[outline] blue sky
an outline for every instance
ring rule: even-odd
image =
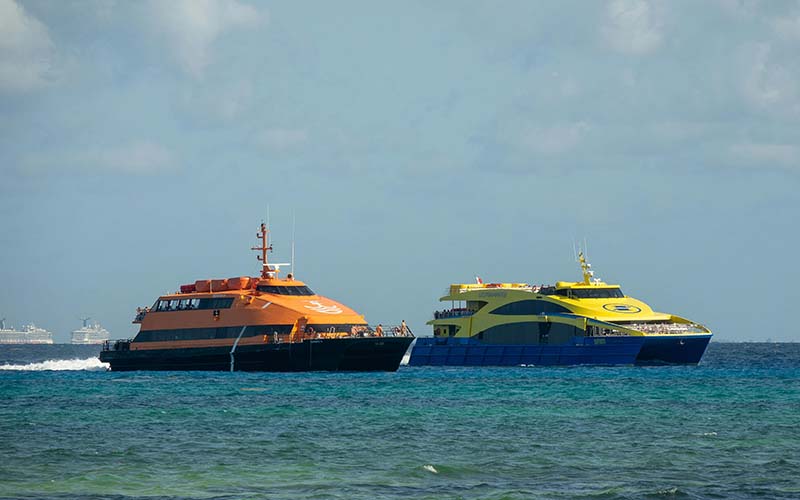
[[[487,281],[551,282],[580,277],[572,252],[572,242],[588,239],[590,258],[599,276],[660,310],[686,316],[712,327],[719,340],[800,340],[789,311],[800,299],[797,259],[800,185],[800,2],[614,0],[607,2],[248,2],[243,0],[151,1],[0,1],[0,314],[17,326],[33,320],[65,342],[82,315],[94,317],[120,338],[134,335],[134,308],[195,279],[255,274],[254,235],[269,206],[277,260],[289,259],[293,214],[297,225],[297,275],[317,291],[354,307],[373,323],[406,321],[420,334],[448,283],[471,281],[477,273]]]

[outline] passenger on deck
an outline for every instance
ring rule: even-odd
[[[380,324],[376,327],[375,332],[375,336],[382,337],[383,335],[383,331],[382,324]]]
[[[400,335],[405,337],[406,336],[408,331],[407,326],[404,320],[401,320],[400,333]]]

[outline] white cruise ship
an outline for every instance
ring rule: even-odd
[[[83,322],[82,328],[75,330],[71,333],[71,344],[101,344],[110,338],[109,332],[104,328],[102,328],[96,321],[91,325],[88,324],[88,320],[92,318],[80,318]]]
[[[0,320],[0,344],[53,344],[52,334],[44,329],[37,327],[33,323],[23,326],[20,331],[12,327],[6,328],[5,321],[5,317]]]

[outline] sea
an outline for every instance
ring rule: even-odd
[[[108,372],[92,346],[0,346],[0,498],[107,499],[444,499],[589,499],[800,498],[800,343],[712,343],[699,366],[633,367],[586,367],[444,368],[403,366],[395,373]]]

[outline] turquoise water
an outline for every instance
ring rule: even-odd
[[[5,498],[565,498],[800,498],[800,344],[711,344],[702,364],[696,367],[472,368],[403,367],[396,373],[249,374],[245,373],[119,373],[68,369],[98,367],[92,358],[49,364],[63,370],[43,371],[42,359],[58,359],[58,345],[48,352],[0,351],[0,497]]]

